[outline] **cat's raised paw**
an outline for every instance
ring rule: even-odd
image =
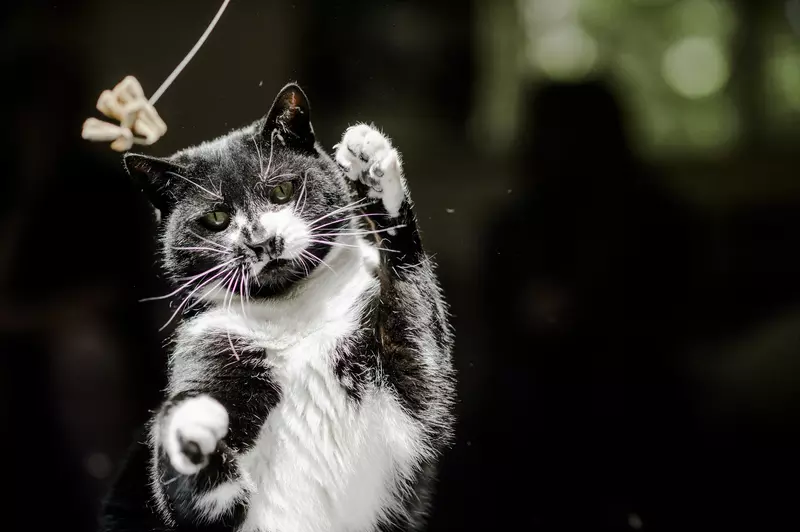
[[[177,472],[187,475],[195,474],[206,466],[212,453],[214,453],[220,440],[227,434],[229,419],[228,414],[224,406],[214,399],[205,395],[185,399],[173,408],[167,419],[164,435],[164,446],[171,464]]]
[[[393,217],[398,216],[405,192],[401,160],[398,152],[392,145],[390,139],[374,127],[364,124],[359,124],[346,129],[341,141],[336,147],[335,159],[352,181],[359,181],[368,187],[367,196],[381,199],[388,214]]]

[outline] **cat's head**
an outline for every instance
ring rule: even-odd
[[[344,176],[332,160],[317,146],[309,115],[310,109],[307,98],[298,85],[290,84],[281,90],[267,115],[250,126],[163,159],[129,153],[124,159],[126,168],[161,214],[164,266],[169,276],[201,294],[218,286],[240,294],[244,289],[253,297],[267,297],[280,293],[312,273],[322,262],[332,248],[333,235],[344,226],[350,198]]]

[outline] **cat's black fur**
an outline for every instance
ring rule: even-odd
[[[136,444],[103,510],[102,531],[239,530],[258,491],[243,496],[217,515],[203,515],[196,500],[219,485],[240,479],[237,459],[256,445],[265,422],[287,392],[263,361],[270,355],[244,335],[217,332],[196,336],[182,333],[179,327],[170,364],[170,387],[149,431]],[[379,197],[358,204],[364,209],[329,217],[325,233],[360,232],[382,251],[375,273],[380,290],[364,302],[356,332],[337,342],[330,371],[357,410],[365,399],[383,390],[392,396],[421,429],[425,456],[417,459],[410,477],[398,480],[404,486],[395,493],[402,501],[375,521],[373,530],[416,530],[422,525],[429,506],[437,456],[452,440],[453,371],[450,357],[452,338],[446,310],[430,259],[423,250],[410,198],[405,190],[398,216],[390,217]],[[265,208],[274,179],[261,179],[267,174],[294,182],[294,190],[306,190],[301,215],[307,221],[318,219],[368,196],[369,180],[351,181],[316,141],[309,117],[310,108],[304,93],[292,83],[282,89],[266,118],[217,140],[178,153],[164,160],[132,154],[125,158],[126,168],[160,213],[164,271],[180,286],[181,279],[200,275],[220,263],[226,254],[176,248],[212,248],[221,245],[215,234],[204,233],[194,220],[209,210],[223,208],[235,215]],[[230,418],[227,434],[207,457],[196,443],[183,440],[181,450],[190,461],[206,465],[194,474],[181,474],[175,469],[159,438],[174,408],[199,395],[210,396],[224,406]],[[255,301],[291,298],[332,253],[331,245],[310,242],[307,251],[315,258],[302,263],[274,260],[254,278],[231,283],[231,293],[246,294]],[[204,303],[183,316],[185,323],[201,316],[214,304]],[[175,293],[175,304],[180,303],[197,284],[189,284]],[[260,239],[248,226],[241,231],[244,243]],[[230,245],[245,260],[255,261],[246,249]],[[331,526],[331,531],[348,530],[347,526]],[[267,532],[303,532],[294,530],[263,530]],[[357,214],[369,215],[347,220]]]

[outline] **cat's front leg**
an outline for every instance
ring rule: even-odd
[[[195,389],[177,393],[164,403],[152,426],[153,456],[153,494],[165,518],[169,521],[180,523],[195,524],[202,522],[219,522],[225,524],[234,518],[234,508],[245,493],[236,464],[236,454],[224,440],[234,439],[230,432],[230,415],[227,408],[213,396],[213,390]]]
[[[372,125],[358,124],[347,129],[336,149],[335,158],[360,195],[377,200],[364,208],[377,241],[390,252],[387,258],[393,272],[400,273],[394,268],[418,264],[424,257],[411,200],[403,171],[401,156],[388,137]]]
[[[167,520],[194,525],[198,523],[216,523],[229,528],[239,519],[250,489],[247,472],[241,469],[239,458],[256,444],[258,436],[269,413],[279,400],[279,389],[261,363],[263,354],[259,351],[240,351],[238,360],[228,351],[229,341],[226,334],[216,335],[204,335],[193,340],[182,340],[172,356],[170,387],[172,395],[163,404],[151,427],[151,437],[153,457],[151,481],[157,505]]]

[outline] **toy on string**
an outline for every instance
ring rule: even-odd
[[[111,142],[111,149],[120,152],[128,151],[133,145],[151,145],[158,141],[167,131],[167,126],[155,109],[154,105],[197,52],[211,33],[231,0],[224,0],[222,5],[203,34],[186,56],[148,101],[139,81],[134,76],[128,76],[111,90],[106,90],[100,95],[96,107],[104,115],[117,121],[119,125],[93,118],[89,118],[83,123],[82,138],[92,141]]]

